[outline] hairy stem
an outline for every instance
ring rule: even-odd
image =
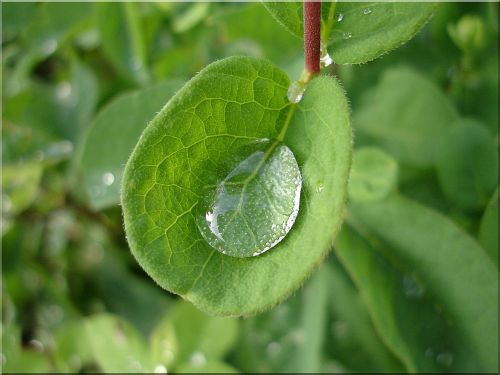
[[[320,39],[321,17],[321,2],[318,1],[304,0],[304,41],[305,63],[305,71],[311,75],[319,74],[320,70]]]

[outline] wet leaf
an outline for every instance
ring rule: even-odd
[[[205,311],[223,315],[248,315],[271,307],[296,289],[326,253],[342,219],[342,208],[346,198],[346,185],[350,162],[351,135],[349,125],[349,112],[345,96],[335,80],[328,77],[320,77],[312,81],[301,103],[296,107],[287,101],[286,92],[290,82],[283,72],[267,62],[251,58],[235,57],[212,64],[200,73],[174,96],[144,132],[127,165],[123,181],[123,205],[126,229],[131,250],[141,265],[155,281],[168,290],[181,295]],[[273,140],[281,138],[295,155],[302,175],[301,207],[292,231],[273,249],[258,257],[240,259],[219,253],[205,241],[195,223],[195,208],[203,197],[205,187],[229,174],[223,166],[231,159],[236,149],[249,141],[266,138]]]

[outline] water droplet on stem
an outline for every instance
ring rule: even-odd
[[[288,89],[287,95],[288,99],[291,103],[299,103],[301,100],[305,91],[305,87],[306,87],[305,83],[301,81],[295,81],[293,82],[292,82]]]
[[[323,42],[321,42],[320,47],[320,64],[322,68],[325,67],[327,67],[333,63],[333,60],[329,54],[327,48],[327,44]]]

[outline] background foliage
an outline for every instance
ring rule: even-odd
[[[337,75],[351,100],[355,145],[346,220],[330,256],[296,294],[267,312],[246,319],[212,317],[159,288],[140,268],[130,253],[123,230],[119,190],[124,165],[143,128],[185,81],[211,62],[234,54],[265,57],[289,74],[291,80],[299,77],[303,64],[301,40],[277,23],[262,4],[174,3],[2,3],[2,366],[4,371],[125,372],[183,372],[356,371],[412,372],[498,371],[498,4],[439,4],[430,22],[408,43],[377,60],[363,65],[333,65],[324,73]]]

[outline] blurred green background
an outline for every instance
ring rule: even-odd
[[[213,318],[160,288],[142,271],[129,252],[123,229],[119,198],[121,170],[142,129],[183,83],[212,61],[238,53],[267,58],[297,79],[303,67],[302,42],[280,27],[260,3],[152,3],[2,3],[2,16],[2,367],[5,372],[272,372],[300,371],[311,372],[406,371],[409,367],[385,346],[364,298],[333,253],[300,291],[272,310],[251,318]],[[373,62],[358,66],[333,66],[325,73],[338,75],[352,104],[355,147],[373,146],[383,150],[398,164],[397,191],[446,216],[471,236],[478,238],[493,259],[498,260],[498,191],[498,9],[498,3],[441,3],[429,24],[409,43]],[[429,165],[420,145],[434,140],[434,123],[447,114],[407,110],[415,98],[397,91],[404,86],[420,87],[417,96],[457,113],[462,124],[452,135],[438,165]],[[395,148],[393,140],[367,130],[372,122],[382,129],[392,121],[404,123],[394,139],[423,139],[411,151]],[[456,356],[445,348],[429,348],[421,353],[435,371],[455,371]],[[421,294],[418,283],[404,275],[397,284],[410,296]],[[418,333],[418,318],[408,313],[408,325]],[[493,149],[493,160],[482,151]]]

